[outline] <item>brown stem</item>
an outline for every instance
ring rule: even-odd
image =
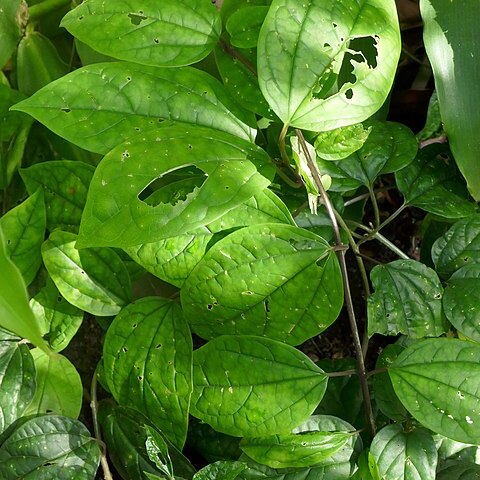
[[[257,76],[257,71],[255,66],[245,57],[233,47],[226,41],[222,37],[219,42],[220,47],[230,56],[234,59],[238,60],[241,64],[245,66],[254,76]]]

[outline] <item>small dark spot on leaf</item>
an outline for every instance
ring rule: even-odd
[[[212,304],[208,304],[207,307],[208,310],[212,310],[213,306]]]
[[[329,48],[332,46],[328,43],[324,43],[323,47],[325,48]]]
[[[339,26],[335,23],[331,24],[333,25],[333,28],[337,28]]]
[[[439,293],[438,293],[434,295],[434,299],[440,299],[441,298],[441,294]]]
[[[158,38],[154,38],[154,43],[159,44],[159,39]]]
[[[127,81],[131,81],[131,77],[129,76],[126,77]]]
[[[57,301],[60,302],[62,301],[62,296],[59,295],[57,298]]]
[[[126,353],[128,351],[127,347],[124,346],[122,349],[122,351]]]
[[[141,10],[138,14],[136,13],[132,13],[128,14],[128,18],[129,17],[132,24],[136,26],[140,25],[141,22],[147,19],[147,17],[143,15],[143,13]]]
[[[228,190],[229,188],[229,186],[225,186],[225,189]]]
[[[84,18],[84,16],[82,15],[78,17],[78,20],[83,20]]]
[[[158,349],[159,349],[163,346],[160,344],[161,343],[157,344],[155,348]]]
[[[61,107],[61,111],[65,113],[70,113],[71,111],[71,109],[67,107],[63,107],[62,109]]]
[[[143,376],[138,376],[138,380],[141,381],[143,381]]]
[[[133,323],[135,324],[132,324],[132,328],[136,328],[137,327],[137,323]]]
[[[192,149],[193,148],[191,144],[189,144],[188,147],[190,149]]]
[[[353,91],[352,89],[348,89],[345,93],[345,95],[347,99],[351,99],[353,96]]]
[[[9,238],[7,241],[7,245],[10,245],[11,244],[11,240]]]
[[[270,300],[265,300],[264,303],[265,310],[268,314],[270,312],[269,301]]]
[[[139,127],[135,127],[135,131],[140,132],[140,128]]]
[[[464,259],[464,262],[468,262],[469,261],[469,257],[464,257],[463,261]]]
[[[46,409],[46,413],[50,413],[49,414],[54,412],[50,409]]]
[[[386,318],[389,318],[390,316],[390,315],[388,312],[386,315]]]

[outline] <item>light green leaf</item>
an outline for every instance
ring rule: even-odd
[[[173,465],[168,450],[168,445],[161,435],[153,428],[145,425],[145,429],[147,433],[147,438],[145,444],[145,446],[149,459],[154,462],[158,469],[169,478],[175,480],[173,474]]]
[[[308,417],[320,401],[326,389],[327,377],[308,357],[294,348],[271,339],[246,335],[218,337],[194,352],[194,389],[192,397],[191,414],[211,425],[216,430],[234,436],[258,436],[279,433],[288,433]]]
[[[237,334],[260,335],[297,345],[323,331],[336,320],[343,303],[343,288],[337,257],[330,246],[321,237],[302,229],[288,225],[272,224],[249,226],[233,233],[216,243],[196,266],[184,284],[181,293],[181,301],[186,317],[195,333],[203,338],[209,339],[224,334]]]
[[[108,329],[104,344],[103,356],[107,383],[114,397],[120,404],[134,408],[144,414],[179,448],[183,447],[187,432],[190,397],[192,390],[192,341],[188,326],[178,305],[172,301],[158,297],[142,298],[123,309]]]
[[[434,144],[419,151],[416,159],[405,168],[395,173],[396,180],[398,188],[404,196],[406,204],[417,207],[444,218],[461,218],[474,214],[478,206],[472,202],[465,187],[464,182],[455,166],[447,147],[439,144]]]
[[[73,364],[65,357],[59,354],[49,355],[37,348],[31,351],[35,364],[37,389],[34,397],[25,414],[37,414],[50,413],[75,418],[79,416],[82,405],[83,395],[83,388],[80,376]]]
[[[14,51],[20,38],[21,34],[20,25],[27,9],[25,4],[20,0],[6,0],[2,2],[2,6],[0,9],[0,44],[2,47],[0,50],[0,70],[4,67],[7,62]]]
[[[386,426],[380,430],[374,438],[371,445],[370,451],[374,458],[377,464],[378,470],[382,479],[395,480],[413,479],[424,480],[431,480],[436,478],[435,474],[438,457],[434,441],[431,434],[427,430],[421,429],[405,432],[400,424]]]
[[[191,127],[179,124],[165,127],[138,137],[135,142],[120,145],[107,154],[97,168],[91,184],[82,220],[78,245],[82,248],[93,245],[126,247],[155,241],[190,232],[217,219],[268,186],[269,182],[256,168],[270,170],[269,158],[263,150],[243,140],[225,133],[201,127]],[[205,172],[204,183],[173,205],[165,203],[152,207],[137,197],[154,179],[191,164]]]
[[[442,314],[442,304],[443,288],[435,271],[414,260],[398,260],[384,265],[380,265],[373,268],[370,275],[375,292],[368,299],[368,333],[370,337],[377,333],[389,335],[395,335],[402,333],[413,338],[420,338],[428,336],[441,336],[448,328]]]
[[[471,342],[441,338],[422,341],[409,346],[394,362],[388,369],[396,394],[407,409],[422,425],[449,438],[466,443],[480,444],[480,392],[478,382],[480,375],[480,346]]]
[[[442,236],[435,241],[431,250],[432,258],[435,264],[436,271],[444,278],[448,278],[457,270],[469,263],[480,263],[480,215],[476,214],[464,219],[458,221]]]
[[[94,477],[98,467],[100,458],[100,447],[97,441],[91,437],[85,426],[76,420],[54,415],[48,415],[28,419],[22,423],[9,434],[0,448],[0,479],[5,480],[46,480],[55,478],[55,480],[90,480]]]
[[[4,393],[0,397],[0,435],[16,420],[22,416],[34,396],[36,387],[35,374],[35,366],[28,346],[14,341],[0,341],[0,391]]]
[[[260,29],[264,21],[269,8],[268,6],[249,6],[244,8],[240,8],[229,17],[226,23],[226,29],[230,36],[230,42],[234,47],[243,48],[256,48]]]
[[[45,237],[46,221],[45,207],[43,193],[41,190],[37,190],[21,204],[9,211],[0,218],[0,226],[2,229],[6,240],[7,254],[22,274],[25,284],[28,285],[33,281],[42,262],[41,251],[41,245]]]
[[[51,231],[57,228],[70,230],[77,229],[80,223],[81,216],[86,200],[88,187],[94,172],[94,167],[79,161],[61,160],[63,161],[54,161],[42,162],[20,170],[21,177],[31,196],[40,187],[43,191],[45,200],[47,224],[47,228]]]
[[[68,302],[77,307],[94,315],[104,316],[115,315],[131,300],[131,289],[130,280],[126,268],[121,260],[113,250],[105,248],[92,248],[79,251],[74,247],[78,237],[72,233],[55,230],[42,246],[42,253],[45,265],[56,286]]]
[[[455,328],[467,337],[480,343],[480,324],[478,314],[480,307],[480,264],[468,264],[461,268],[453,274],[447,282],[443,300],[443,305],[446,317]]]
[[[246,464],[242,462],[234,461],[220,461],[209,465],[203,468],[198,472],[194,475],[193,480],[216,480],[220,479],[225,480],[233,480],[237,479],[238,475],[246,468]]]
[[[258,71],[260,87],[271,107],[284,123],[299,128],[316,131],[324,131],[361,122],[377,111],[385,101],[393,82],[401,47],[395,2],[391,0],[369,0],[359,3],[348,0],[310,0],[300,3],[295,0],[274,0],[260,32],[258,43]],[[356,41],[366,36],[374,47],[377,58],[368,60]],[[346,82],[331,91],[342,67],[353,69]],[[328,98],[324,97],[329,93],[333,94]]]
[[[437,472],[436,480],[478,480],[480,477],[480,465],[471,463],[463,462],[453,462],[442,468]]]
[[[160,5],[154,0],[125,0],[106,4],[101,0],[86,0],[64,17],[61,24],[74,36],[96,50],[104,54],[145,65],[164,66],[180,66],[194,63],[206,57],[215,45],[221,32],[221,21],[217,10],[209,0],[191,0],[187,3],[165,0]]]
[[[6,245],[2,228],[0,227],[0,272],[2,272],[0,276],[0,325],[6,329],[17,334],[21,337],[27,339],[47,352],[51,351],[41,335],[41,330],[31,309],[28,302],[28,295],[25,283],[20,272],[7,255]]]
[[[246,116],[230,99],[220,83],[205,72],[189,67],[177,69],[149,67],[133,63],[119,62],[88,65],[50,84],[28,99],[18,104],[14,108],[32,115],[54,132],[81,147],[94,152],[105,154],[119,144],[139,134],[157,129],[161,120],[173,120],[217,129],[250,141],[255,139],[256,131],[248,125],[253,123],[254,119]]]

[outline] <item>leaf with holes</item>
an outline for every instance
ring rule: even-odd
[[[165,127],[136,138],[135,142],[120,145],[107,154],[97,168],[91,184],[81,223],[78,246],[111,246],[124,247],[147,243],[187,233],[209,224],[268,186],[270,182],[260,172],[270,175],[271,169],[268,155],[258,147],[244,140],[225,133],[197,126],[191,127],[179,124]],[[183,167],[193,165],[204,172],[204,183],[173,203],[162,203],[152,207],[138,198],[142,191],[156,179]]]
[[[374,438],[370,447],[370,451],[376,462],[381,478],[392,480],[401,480],[412,478],[426,480],[435,479],[438,453],[431,433],[424,429],[417,429],[407,432],[403,430],[402,425],[389,425],[380,430]]]
[[[469,263],[480,263],[480,215],[477,214],[457,222],[442,236],[436,240],[432,247],[432,258],[435,264],[436,271],[444,278],[448,278],[457,270]]]
[[[268,338],[246,335],[218,337],[194,352],[194,387],[191,406],[191,414],[207,423],[218,431],[234,436],[260,436],[281,433],[288,433],[308,417],[320,401],[325,391],[328,379],[324,372],[299,350],[280,342]]]
[[[104,316],[115,315],[127,304],[131,301],[131,288],[129,275],[121,259],[113,250],[106,248],[92,248],[79,251],[76,247],[77,236],[72,233],[55,230],[42,246],[42,253],[45,266],[58,289],[68,302],[80,309],[95,315]]]
[[[82,213],[86,200],[88,187],[94,172],[94,167],[79,161],[61,160],[63,161],[54,161],[42,162],[20,170],[21,177],[31,196],[40,187],[43,191],[45,200],[47,227],[51,231],[57,228],[72,230],[78,229]]]
[[[391,335],[402,333],[413,338],[420,338],[428,336],[441,336],[448,328],[442,314],[442,304],[443,288],[435,271],[414,260],[398,260],[384,265],[374,267],[370,275],[375,292],[368,299],[368,333],[370,337],[376,333]]]
[[[300,3],[295,0],[274,0],[260,32],[258,43],[258,72],[260,87],[270,106],[284,123],[299,128],[316,131],[324,131],[361,122],[369,117],[382,106],[392,86],[401,46],[395,2],[391,0],[369,0],[359,3],[348,0],[309,0]],[[375,50],[375,59],[371,58],[359,41],[367,37],[370,48]],[[336,82],[342,71],[348,71],[344,82]]]
[[[61,26],[65,28],[75,37],[101,53],[117,58],[146,65],[161,66],[181,66],[195,63],[207,56],[214,47],[221,32],[221,21],[217,10],[209,0],[191,0],[187,3],[170,0],[163,0],[160,6],[155,0],[125,0],[121,2],[106,3],[102,0],[87,0],[68,13],[61,22]]]
[[[248,116],[232,102],[220,83],[205,72],[189,67],[177,69],[149,67],[127,62],[110,62],[90,65],[79,69],[60,79],[51,83],[28,99],[16,105],[14,109],[28,113],[59,135],[87,150],[104,154],[127,139],[157,128],[162,120],[173,120],[217,129],[250,141],[254,141],[256,132],[250,125],[255,119]]]
[[[343,289],[340,270],[335,252],[321,237],[302,229],[288,225],[264,224],[244,228],[229,235],[215,244],[197,265],[184,283],[181,293],[181,301],[186,317],[195,333],[203,338],[209,339],[224,334],[243,334],[262,335],[294,345],[299,344],[324,330],[335,321],[343,304]]]
[[[7,253],[12,261],[20,271],[27,286],[33,281],[42,262],[41,253],[41,245],[45,237],[46,221],[45,207],[43,193],[39,188],[34,193],[18,206],[10,210],[0,218],[0,227],[2,228],[6,241]]]
[[[108,329],[103,351],[106,379],[113,396],[120,404],[134,408],[147,416],[177,447],[182,448],[185,441],[188,424],[188,414],[192,384],[191,374],[192,368],[192,342],[190,332],[178,305],[172,301],[156,297],[141,299],[123,309]],[[148,344],[144,345],[147,338]]]
[[[16,480],[20,478],[27,480],[54,478],[58,480],[90,480],[95,476],[100,460],[100,447],[97,441],[91,437],[87,429],[79,422],[70,418],[53,415],[48,415],[28,419],[9,432],[0,448],[0,479],[5,480]]]
[[[446,317],[457,330],[466,336],[480,343],[480,324],[478,315],[480,310],[480,264],[468,264],[456,271],[447,282],[443,300],[443,305]]]
[[[409,346],[393,363],[388,370],[397,396],[411,414],[424,426],[446,437],[465,443],[480,444],[480,391],[478,381],[480,377],[480,345],[465,341],[443,338],[425,340]]]
[[[34,362],[27,345],[18,343],[17,341],[0,341],[0,391],[5,392],[0,397],[0,434],[2,434],[14,421],[23,416],[27,407],[31,401],[35,393],[36,387],[35,375],[36,375]]]
[[[474,214],[478,207],[469,197],[464,181],[454,163],[447,146],[435,144],[419,150],[416,159],[405,168],[395,173],[398,188],[404,196],[406,204],[417,207],[444,218],[461,218]]]

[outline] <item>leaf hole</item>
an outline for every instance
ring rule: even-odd
[[[137,328],[138,324],[137,326],[137,323],[133,323],[135,324],[132,324],[132,328]]]
[[[270,311],[269,300],[265,300],[264,302],[264,306],[266,313],[269,313]]]
[[[353,97],[353,90],[351,89],[347,89],[345,93],[345,97],[348,99],[352,99]]]
[[[125,354],[128,350],[128,348],[124,346],[122,349],[122,350]]]
[[[390,318],[390,313],[387,313],[386,316],[386,318]]]
[[[464,262],[468,262],[469,261],[469,257],[464,257],[463,260]]]
[[[154,347],[157,349],[161,349],[162,345],[163,344],[158,343],[160,344],[158,344]]]
[[[333,28],[337,29],[336,28],[339,26],[335,23],[332,23]]]
[[[434,295],[434,299],[438,299],[437,300],[441,298],[441,293],[437,293]]]
[[[67,107],[63,107],[62,109],[61,107],[61,111],[65,113],[70,113],[71,111],[71,109]]]
[[[208,310],[212,310],[213,308],[213,304],[207,304],[207,308]]]
[[[160,42],[158,38],[154,38],[154,42],[155,44],[159,44]]]
[[[147,19],[147,18],[144,14],[143,16],[143,11],[139,11],[139,13],[129,13],[128,16],[130,18],[131,24],[135,25],[136,26],[140,25],[141,22]]]
[[[138,380],[141,381],[143,381],[144,377],[142,376],[138,376]]]
[[[79,22],[80,21],[84,19],[84,16],[82,15],[78,17]]]

